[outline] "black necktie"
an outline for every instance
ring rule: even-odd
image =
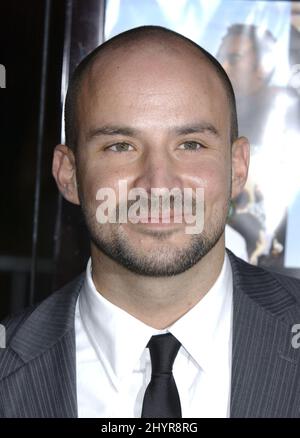
[[[142,410],[142,418],[181,418],[181,406],[178,392],[172,371],[174,361],[181,345],[179,341],[170,333],[152,336],[147,346],[150,351],[152,370],[151,380],[145,392]]]

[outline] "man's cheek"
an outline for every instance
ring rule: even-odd
[[[223,207],[230,195],[230,187],[227,187],[227,185],[224,181],[222,184],[214,184],[212,183],[207,185],[204,191],[204,199],[205,211],[209,212],[213,209],[223,208]]]

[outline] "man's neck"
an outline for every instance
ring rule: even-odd
[[[136,274],[121,266],[112,260],[92,246],[92,277],[96,288],[106,299],[151,327],[158,329],[163,329],[171,325],[199,302],[211,288],[220,274],[223,265],[225,252],[223,236],[212,250],[190,269],[181,274],[170,277],[149,277]]]

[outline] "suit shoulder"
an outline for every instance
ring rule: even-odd
[[[292,289],[295,288],[300,294],[300,279],[283,274],[260,266],[253,265],[238,257],[234,255],[231,251],[227,249],[230,257],[230,260],[234,260],[234,265],[237,265],[240,271],[242,271],[245,275],[249,274],[253,276],[253,275],[257,274],[259,276],[261,275],[268,276],[273,279],[279,281],[283,285],[292,287]]]
[[[300,303],[300,279],[298,278],[288,276],[283,274],[268,270],[267,272],[281,284],[287,291],[293,295],[296,300]]]
[[[70,299],[70,295],[74,294],[76,296],[83,282],[84,274],[81,274],[70,282],[61,288],[55,291],[46,298],[40,302],[28,307],[17,313],[9,316],[4,319],[1,323],[5,327],[6,331],[6,340],[8,344],[10,341],[23,325],[29,321],[35,318],[37,314],[42,313],[54,311],[55,307],[62,305],[65,301]]]
[[[292,312],[300,316],[300,280],[262,268],[263,267],[254,266],[238,258],[228,251],[230,257],[234,281],[237,290],[242,291],[251,299],[266,310],[274,315],[282,317],[287,316]]]

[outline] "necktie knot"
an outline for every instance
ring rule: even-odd
[[[181,344],[171,333],[152,336],[147,345],[150,351],[152,371],[151,380],[145,392],[142,409],[142,418],[181,418],[181,406],[178,392],[172,371],[173,364]]]
[[[152,370],[152,375],[172,374],[173,365],[179,349],[181,345],[179,341],[170,333],[165,334],[152,336],[150,340],[147,345],[150,351]]]

